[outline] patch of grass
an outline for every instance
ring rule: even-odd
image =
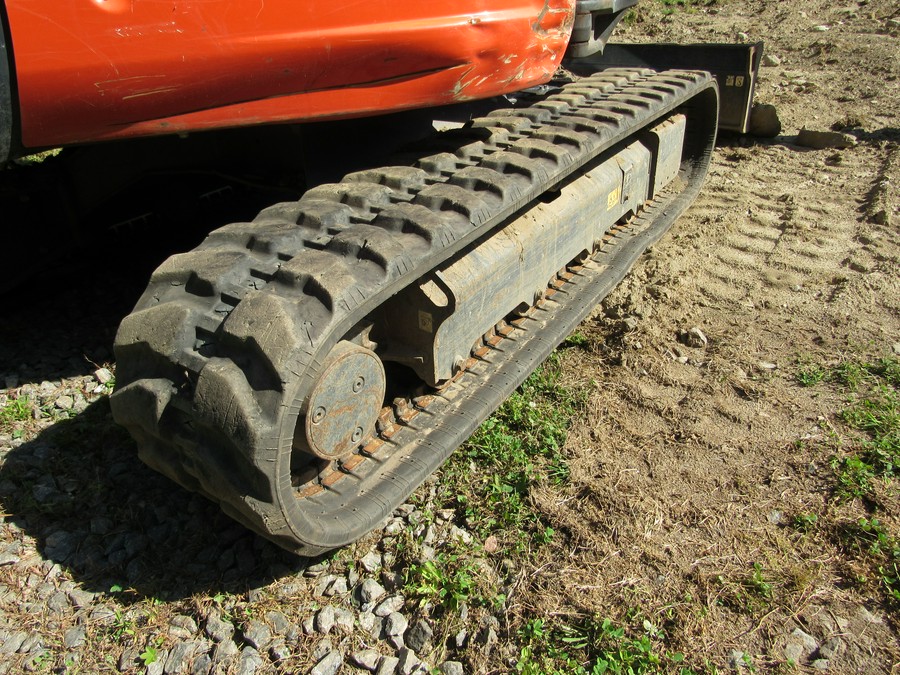
[[[717,576],[716,581],[720,589],[717,593],[717,604],[729,607],[736,611],[748,613],[752,615],[767,610],[772,604],[778,600],[776,591],[784,586],[783,581],[777,580],[772,572],[766,570],[761,563],[755,562],[748,569]]]
[[[889,482],[898,477],[900,462],[900,359],[893,356],[872,361],[847,360],[830,369],[826,379],[833,384],[843,388],[850,397],[849,403],[838,416],[848,428],[864,433],[864,438],[851,444],[849,449],[832,458],[832,466],[835,471],[837,497],[842,500],[862,498],[867,512],[850,527],[840,526],[840,538],[863,555],[862,563],[872,570],[879,586],[893,605],[900,603],[900,545],[896,536],[888,531],[880,519],[870,513],[879,509],[877,481]],[[856,572],[856,581],[865,585],[871,580],[868,574]],[[804,524],[795,518],[795,527],[802,530]]]
[[[523,643],[515,669],[524,675],[601,675],[607,673],[626,673],[632,675],[663,672],[689,675],[694,671],[682,665],[685,657],[679,653],[669,653],[661,648],[665,636],[647,621],[643,622],[643,631],[629,635],[624,628],[617,626],[609,619],[587,617],[574,623],[550,623],[538,618],[527,621],[519,631],[519,636]]]
[[[462,603],[480,599],[477,589],[478,585],[479,570],[474,560],[470,557],[456,553],[440,553],[435,559],[412,565],[406,570],[406,590],[407,594],[424,602],[429,601],[456,611]]]
[[[26,396],[20,396],[10,400],[0,408],[0,429],[10,429],[15,422],[26,422],[31,418],[32,412],[30,399]]]
[[[802,532],[807,533],[814,529],[818,520],[818,516],[813,513],[801,513],[794,516],[792,523],[794,528]]]
[[[760,563],[753,563],[750,575],[745,584],[748,589],[754,592],[767,601],[772,598],[773,584],[767,580],[766,576]]]
[[[844,497],[859,497],[870,496],[873,492],[873,480],[889,480],[895,478],[900,464],[900,398],[895,383],[897,362],[883,364],[883,368],[866,370],[869,387],[868,392],[853,403],[841,413],[841,419],[850,427],[863,432],[868,436],[862,443],[858,453],[837,459],[834,463],[838,472],[839,494]]]
[[[827,373],[825,369],[817,365],[811,365],[801,366],[795,376],[798,383],[804,387],[811,387],[822,382],[825,378]]]
[[[881,586],[892,603],[896,606],[900,606],[900,543],[896,537],[887,531],[879,519],[861,517],[857,522],[855,527],[848,530],[852,544],[869,558],[875,569]]]
[[[590,340],[583,334],[576,331],[567,337],[564,341],[563,345],[567,347],[575,347],[584,348],[590,344]]]
[[[847,499],[858,497],[869,498],[874,495],[874,480],[888,480],[896,478],[900,464],[900,365],[900,359],[888,357],[871,362],[852,360],[845,361],[827,370],[817,365],[805,365],[796,373],[797,380],[803,386],[813,386],[826,380],[843,388],[852,396],[851,401],[838,417],[849,427],[865,433],[866,438],[849,453],[835,456],[831,462],[837,476],[837,491],[840,498]]]
[[[507,545],[520,552],[535,544],[548,543],[555,533],[534,508],[530,499],[531,490],[538,483],[564,484],[569,479],[569,469],[562,451],[571,421],[583,405],[583,393],[566,388],[560,381],[561,372],[557,355],[542,366],[488,419],[453,457],[445,469],[445,485],[454,490],[456,506],[463,510],[468,526],[483,538],[493,533]]]

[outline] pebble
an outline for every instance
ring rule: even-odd
[[[57,398],[55,402],[55,406],[60,409],[66,411],[71,410],[74,406],[75,402],[73,397],[68,395],[64,395]]]
[[[284,614],[278,611],[270,611],[265,614],[266,620],[273,626],[275,633],[285,635],[293,626],[292,624]]]
[[[774,105],[760,103],[753,106],[750,117],[748,130],[751,135],[761,138],[773,138],[778,136],[782,130],[782,124],[779,118],[777,110]]]
[[[21,646],[28,637],[28,633],[24,632],[17,632],[5,640],[0,648],[0,654],[15,654],[21,647]]]
[[[195,659],[191,671],[191,675],[208,675],[212,667],[212,660],[209,654],[202,654]]]
[[[74,649],[82,645],[86,639],[85,629],[79,625],[75,627],[71,628],[65,632],[63,640],[65,647],[69,649]]]
[[[327,638],[320,641],[316,646],[311,655],[312,659],[317,662],[321,660],[325,656],[333,651],[334,651],[334,646],[331,640]]]
[[[42,648],[41,641],[41,635],[34,633],[27,637],[23,642],[19,648],[19,653],[28,653],[36,650]]]
[[[404,530],[405,526],[405,522],[400,519],[394,519],[388,523],[384,530],[385,535],[390,536],[395,536],[400,534]]]
[[[460,543],[464,545],[471,545],[473,542],[473,538],[471,534],[465,530],[457,526],[453,525],[450,529],[448,535],[448,539],[453,542]]]
[[[369,605],[378,601],[386,594],[386,589],[373,579],[366,578],[358,588],[358,597],[361,604],[365,606]]]
[[[338,577],[325,592],[326,596],[330,597],[334,595],[344,595],[347,591],[347,577]]]
[[[818,643],[812,636],[798,628],[792,632],[786,642],[784,653],[786,659],[798,665],[814,653],[818,648]]]
[[[74,552],[78,542],[72,534],[64,531],[55,531],[46,538],[44,549],[44,556],[57,562],[64,562],[69,559]]]
[[[198,645],[192,642],[177,642],[171,650],[165,662],[164,672],[170,674],[186,672],[190,661]]]
[[[168,654],[167,650],[161,650],[156,653],[157,660],[147,666],[146,675],[163,675],[165,664]]]
[[[405,602],[404,598],[399,595],[393,595],[383,600],[375,607],[374,612],[375,616],[385,617],[392,613],[399,611],[404,606]]]
[[[316,577],[326,572],[329,566],[329,561],[323,561],[309,567],[304,571],[304,575],[310,577]]]
[[[126,671],[134,669],[140,653],[139,649],[133,647],[127,648],[122,652],[118,661],[118,667],[119,671]]]
[[[313,595],[319,597],[327,595],[332,595],[332,593],[328,593],[329,590],[339,578],[335,575],[324,575],[319,578],[316,583],[313,590]]]
[[[235,631],[234,625],[229,622],[222,620],[218,611],[212,610],[207,617],[204,629],[207,635],[216,642],[222,642],[231,639]]]
[[[700,328],[696,326],[682,332],[679,336],[679,340],[688,347],[697,348],[702,348],[706,347],[708,343],[708,339]]]
[[[67,595],[61,592],[57,592],[52,595],[47,603],[47,607],[53,612],[61,615],[69,609],[69,600]]]
[[[775,67],[781,65],[781,59],[777,55],[768,53],[763,56],[762,61],[762,65],[766,67]]]
[[[334,616],[335,626],[341,631],[348,634],[353,632],[355,621],[354,613],[346,608],[340,607],[335,609]]]
[[[399,662],[398,657],[386,656],[382,658],[375,675],[393,675],[396,673]]]
[[[818,653],[819,656],[825,659],[831,659],[841,650],[843,643],[839,637],[833,637],[828,640],[819,648]]]
[[[810,665],[815,669],[823,672],[828,670],[830,666],[829,660],[822,658],[814,660]]]
[[[242,634],[244,641],[257,650],[261,650],[265,648],[271,640],[272,637],[271,632],[265,624],[256,620],[251,620],[244,627]]]
[[[401,648],[398,654],[397,672],[401,675],[412,675],[420,669],[421,661],[417,656],[414,651],[408,648]]]
[[[84,609],[92,604],[96,596],[96,594],[80,589],[75,588],[68,592],[68,596],[74,606],[79,609]]]
[[[383,626],[384,619],[380,617],[376,617],[372,612],[361,612],[358,618],[360,628],[370,635],[377,638],[381,633]]]
[[[339,670],[344,662],[340,651],[331,651],[326,655],[309,671],[309,675],[335,675]]]
[[[881,624],[882,622],[881,618],[870,612],[869,610],[862,606],[861,605],[857,611],[856,617],[860,619],[867,623],[877,624]]]
[[[257,650],[249,646],[242,649],[238,670],[238,675],[253,675],[264,662]]]
[[[384,632],[388,637],[397,636],[402,636],[406,631],[408,627],[408,621],[405,616],[397,612],[393,612],[386,617],[384,625]]]
[[[228,661],[239,653],[239,649],[232,639],[228,639],[217,643],[213,650],[213,654],[212,659],[214,664],[221,664]]]
[[[440,671],[442,675],[464,675],[464,669],[462,663],[455,661],[446,661],[440,665]]]
[[[382,567],[382,556],[376,551],[371,551],[360,559],[360,564],[364,570],[370,573],[375,573]]]
[[[857,145],[857,139],[853,136],[849,134],[839,132],[810,130],[803,128],[797,136],[796,143],[799,146],[815,149],[842,148],[849,148]]]
[[[291,650],[284,641],[285,640],[277,639],[269,648],[268,652],[271,660],[276,663],[287,660],[291,655]]]
[[[405,644],[411,649],[420,653],[424,652],[431,641],[433,636],[433,631],[428,622],[424,619],[420,619],[407,630],[404,639]]]
[[[368,649],[353,653],[350,656],[351,661],[356,665],[373,673],[377,668],[382,657],[380,653],[372,649]]]
[[[315,624],[316,631],[322,634],[327,635],[331,631],[335,624],[335,615],[334,608],[330,606],[326,606],[319,611],[316,615]]]

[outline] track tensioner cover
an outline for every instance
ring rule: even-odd
[[[380,359],[372,351],[350,342],[341,341],[332,350],[308,399],[302,432],[299,424],[295,436],[295,446],[326,459],[337,459],[350,453],[360,442],[371,434],[383,403],[385,391],[385,372]]]

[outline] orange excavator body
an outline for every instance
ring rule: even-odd
[[[430,0],[426,2],[370,1],[333,3],[284,0],[6,0],[6,8],[22,146],[30,148],[268,123],[346,118],[488,97],[546,82],[554,74],[566,50],[575,17],[575,0]]]

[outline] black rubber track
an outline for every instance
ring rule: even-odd
[[[111,400],[114,417],[134,435],[143,461],[185,486],[218,501],[228,514],[288,549],[308,556],[346,544],[375,527],[473,431],[596,303],[596,288],[612,288],[647,245],[659,236],[693,199],[704,176],[715,135],[717,102],[715,84],[706,73],[683,71],[614,70],[584,78],[528,108],[497,111],[452,136],[454,151],[427,156],[412,167],[391,167],[348,175],[341,183],[313,188],[298,202],[277,205],[263,211],[252,223],[236,223],[216,230],[194,251],[169,258],[155,273],[133,313],[123,321],[116,340],[117,388]],[[383,301],[482,235],[510,220],[548,189],[577,174],[584,165],[676,109],[688,115],[682,182],[687,187],[645,217],[614,260],[561,317],[532,332],[521,349],[441,413],[430,417],[432,426],[391,439],[387,459],[367,462],[366,474],[344,480],[320,496],[299,500],[291,481],[292,438],[304,401],[329,350],[345,333]]]

